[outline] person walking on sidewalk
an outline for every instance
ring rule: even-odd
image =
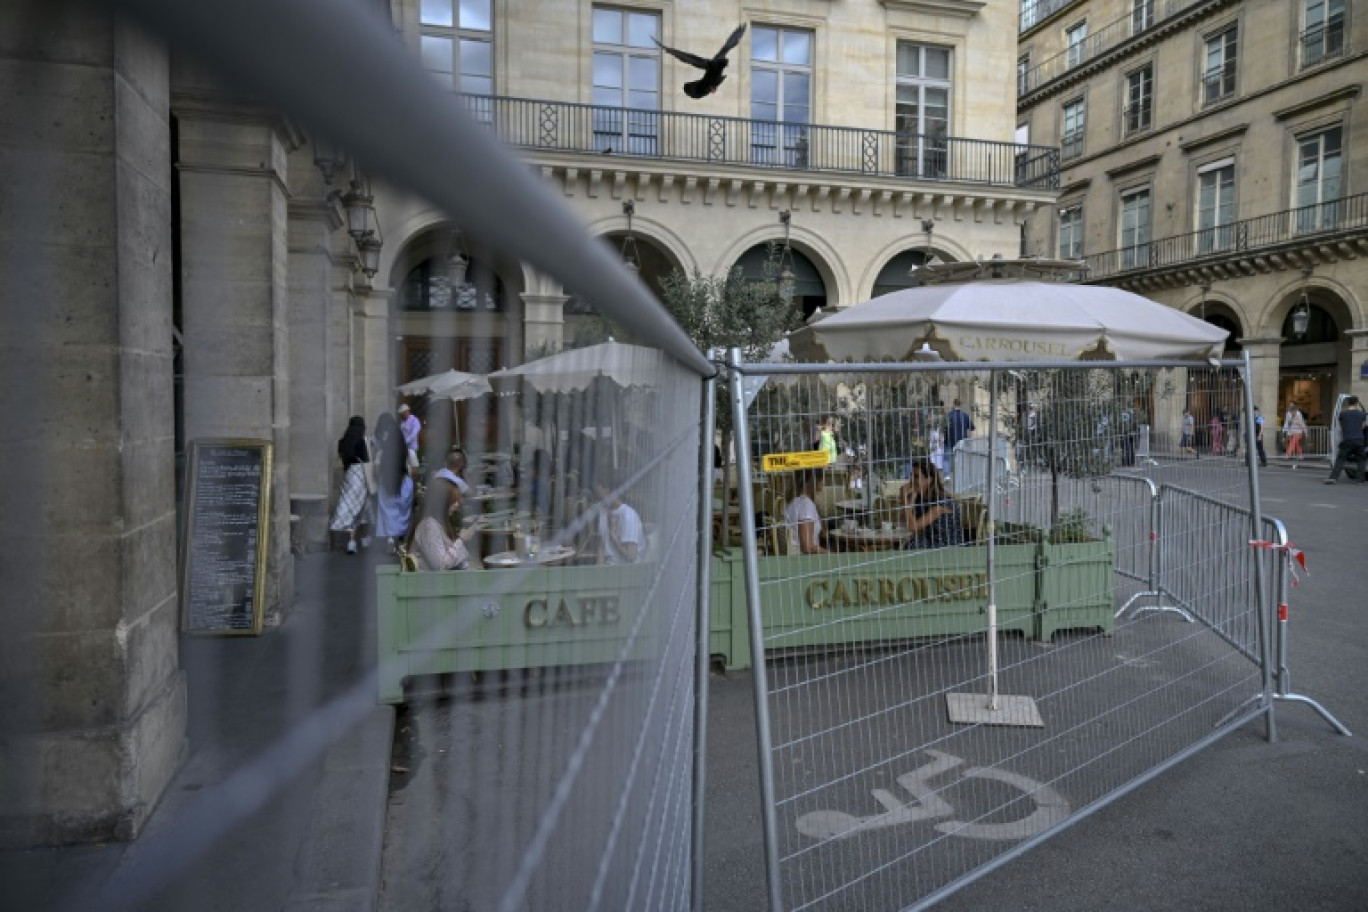
[[[1255,439],[1259,467],[1267,467],[1267,460],[1263,435],[1265,423],[1265,419],[1257,405],[1254,409]]]
[[[330,527],[332,532],[348,532],[349,538],[346,550],[349,555],[357,553],[358,531],[363,527],[371,524],[371,499],[366,479],[365,469],[370,460],[366,439],[364,417],[352,416],[342,438],[338,440],[337,450],[344,472],[339,498]],[[363,548],[368,547],[370,542],[369,535],[363,535],[360,541]]]
[[[1336,457],[1329,477],[1325,480],[1324,484],[1335,484],[1347,459],[1355,459],[1357,466],[1357,475],[1360,483],[1368,482],[1368,477],[1365,477],[1365,463],[1368,459],[1368,452],[1365,448],[1365,438],[1364,434],[1365,414],[1357,396],[1348,396],[1338,418],[1341,437],[1338,445]]]
[[[1190,454],[1197,458],[1198,454],[1195,448],[1195,419],[1190,410],[1185,409],[1182,418],[1180,441],[1180,453]]]
[[[1307,427],[1304,417],[1295,403],[1289,402],[1285,416],[1282,430],[1286,440],[1284,454],[1286,458],[1294,458],[1298,460],[1302,459],[1302,441],[1307,432]]]

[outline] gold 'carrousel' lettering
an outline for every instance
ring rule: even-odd
[[[987,598],[987,576],[981,572],[921,577],[864,577],[819,579],[809,582],[804,591],[806,603],[810,609],[817,610],[841,607],[890,606],[930,601],[940,602]]]

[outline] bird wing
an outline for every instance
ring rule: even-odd
[[[747,28],[747,23],[742,23],[733,32],[726,41],[716,56],[717,57],[724,57],[733,49],[738,45]]]
[[[710,62],[709,60],[700,56],[664,45],[652,35],[652,40],[663,50],[680,60],[693,66],[702,69],[706,69]]]

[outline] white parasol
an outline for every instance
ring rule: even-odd
[[[1115,288],[1008,278],[925,286],[903,290],[854,305],[790,334],[794,351],[809,358],[839,361],[870,361],[908,358],[927,340],[948,359],[975,361],[1017,361],[1070,360],[1096,352],[1122,359],[1186,358],[1219,359],[1228,333],[1223,329],[1141,296]]]
[[[494,372],[488,377],[495,382],[518,379],[540,393],[582,392],[601,379],[609,380],[621,387],[652,386],[658,383],[662,369],[661,352],[655,349],[619,343],[610,340],[601,344],[565,351],[518,366]]]
[[[456,401],[476,398],[484,394],[492,392],[492,387],[485,376],[452,370],[415,380],[398,387],[397,392],[406,395],[430,394],[434,399],[449,399]]]

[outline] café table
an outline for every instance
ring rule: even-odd
[[[876,551],[902,549],[911,539],[911,534],[904,528],[894,526],[889,529],[873,529],[864,527],[848,528],[838,528],[827,533],[829,539],[837,550],[854,551]]]
[[[482,559],[486,569],[505,569],[534,566],[560,566],[568,562],[575,554],[574,548],[562,545],[538,550],[535,554],[521,555],[514,551],[506,551],[491,555]]]

